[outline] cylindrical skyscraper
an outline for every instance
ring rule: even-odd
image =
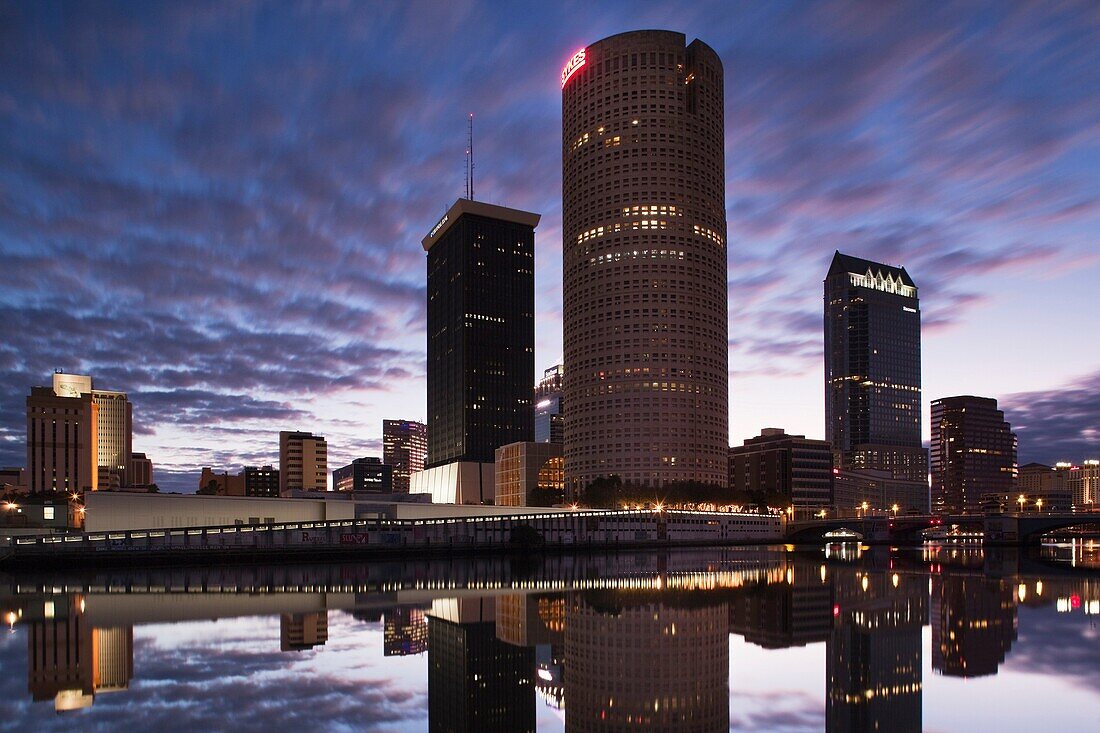
[[[562,71],[563,131],[563,318],[566,425],[564,444],[568,487],[580,492],[595,478],[612,476],[654,487],[681,480],[727,485],[728,417],[727,276],[724,178],[723,71],[718,55],[699,39],[686,46],[684,34],[666,31],[638,31],[615,35],[578,51]]]

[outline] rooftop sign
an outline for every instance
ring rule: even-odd
[[[576,52],[562,70],[561,75],[561,85],[563,89],[568,81],[579,69],[585,65],[586,61],[586,49],[582,48]]]

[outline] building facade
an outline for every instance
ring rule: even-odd
[[[244,495],[251,497],[280,497],[279,469],[274,469],[270,464],[258,467],[252,466],[246,466],[243,471],[244,483]]]
[[[933,511],[937,513],[981,513],[984,499],[1006,497],[1013,493],[1017,471],[1017,440],[995,399],[970,396],[957,396],[932,401],[932,425],[931,458]]]
[[[97,408],[97,433],[96,446],[99,488],[117,488],[133,484],[130,475],[132,452],[132,406],[125,392],[95,390],[92,376],[55,372],[52,379],[53,391],[57,397],[77,397],[90,393]]]
[[[1081,466],[1073,466],[1070,470],[1068,482],[1075,510],[1080,511],[1094,511],[1100,507],[1100,460],[1094,459],[1084,460]]]
[[[199,479],[198,493],[207,495],[230,496],[242,497],[246,495],[245,473],[231,474],[227,471],[218,472],[209,467],[202,467]]]
[[[874,513],[917,514],[927,514],[931,508],[928,482],[895,478],[891,472],[871,469],[860,470],[844,469],[834,469],[833,482],[833,511],[841,515],[856,516],[866,511]]]
[[[460,198],[421,242],[427,254],[428,286],[427,402],[428,414],[428,469],[457,461],[492,462],[496,447],[514,442],[532,440],[533,430],[531,379],[534,372],[534,232],[541,215]]]
[[[27,484],[26,469],[22,467],[4,467],[0,469],[0,494],[15,493],[26,493],[28,490]]]
[[[500,506],[526,507],[531,506],[551,506],[563,502],[565,488],[563,447],[560,443],[546,442],[519,442],[500,447],[496,452],[495,505]]]
[[[1073,505],[1073,498],[1069,483],[1072,466],[1068,463],[1058,463],[1055,467],[1034,462],[1019,466],[1015,493],[1024,495],[1026,506],[1045,511],[1070,511]],[[1037,502],[1042,501],[1041,507]]]
[[[927,455],[922,445],[921,410],[920,312],[917,286],[905,269],[865,260],[836,252],[824,283],[824,333],[826,436],[834,451],[834,464],[837,468],[887,470],[896,477],[914,480],[927,480]]]
[[[823,508],[832,504],[832,450],[827,441],[809,439],[801,435],[788,435],[782,429],[764,428],[758,437],[745,440],[743,445],[729,448],[729,485],[730,491],[774,497],[784,506],[793,505],[796,510],[804,508]]]
[[[362,493],[381,493],[388,494],[392,493],[392,467],[384,464],[378,457],[365,457],[354,460],[349,464],[333,471],[333,487],[334,491]]]
[[[566,479],[571,492],[578,492],[599,477],[613,476],[653,488],[684,480],[723,486],[727,485],[728,411],[727,277],[722,62],[716,53],[699,39],[687,44],[684,34],[666,31],[635,31],[608,37],[577,52],[562,73],[563,149],[563,316]]]
[[[324,491],[328,489],[327,444],[325,437],[306,432],[282,431],[280,435],[280,493],[297,490],[312,491]]]
[[[392,484],[394,493],[410,493],[410,477],[412,473],[424,470],[427,456],[427,428],[424,423],[407,420],[388,420],[383,420],[383,463],[392,467]]]
[[[535,442],[564,443],[564,418],[563,379],[564,370],[562,365],[557,365],[546,370],[543,377],[535,387],[534,436]]]
[[[93,390],[92,397],[98,408],[97,417],[97,457],[100,474],[100,484],[108,483],[128,486],[133,483],[130,473],[132,454],[132,406],[126,393],[113,391]]]
[[[431,494],[433,504],[457,504],[472,505],[493,504],[496,498],[495,481],[495,462],[456,461],[427,469],[411,476],[410,494]]]
[[[153,463],[145,453],[131,453],[129,480],[129,485],[133,487],[148,487],[154,483]]]
[[[74,396],[59,396],[51,387],[34,387],[26,400],[27,430],[27,486],[31,493],[54,491],[70,493],[99,490],[97,406],[90,392],[79,393]]]

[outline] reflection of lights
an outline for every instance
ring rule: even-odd
[[[549,682],[553,682],[553,676],[549,670],[544,669],[540,668],[537,672],[538,677],[543,680]]]
[[[862,576],[861,583],[861,587],[864,592],[868,591],[869,585],[869,579],[866,574]]]
[[[1037,596],[1042,596],[1043,588],[1043,583],[1041,580],[1037,580],[1035,586],[1035,592]]]
[[[1027,592],[1027,588],[1025,584],[1019,583],[1017,590],[1017,595],[1020,602],[1024,602],[1026,600]]]
[[[895,572],[892,576],[891,581],[893,587],[898,588],[900,581],[900,576]]]
[[[840,614],[840,606],[838,605],[834,605],[833,610],[833,616],[837,618]]]
[[[785,574],[786,578],[786,582],[789,586],[794,584],[794,576],[793,567],[788,567]]]
[[[10,611],[4,616],[5,620],[9,625],[9,630],[14,634],[14,625],[18,618],[18,617],[14,611]]]
[[[820,577],[822,583],[826,582],[827,576],[826,566],[823,563],[820,567]]]

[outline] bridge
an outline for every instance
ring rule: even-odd
[[[1024,513],[979,515],[914,515],[823,518],[787,522],[785,531],[787,541],[796,543],[824,542],[829,534],[846,530],[857,534],[866,542],[919,542],[927,531],[954,527],[964,531],[980,532],[983,544],[1025,545],[1038,543],[1043,536],[1062,529],[1091,527],[1100,530],[1100,513],[1049,512],[1045,513]]]

